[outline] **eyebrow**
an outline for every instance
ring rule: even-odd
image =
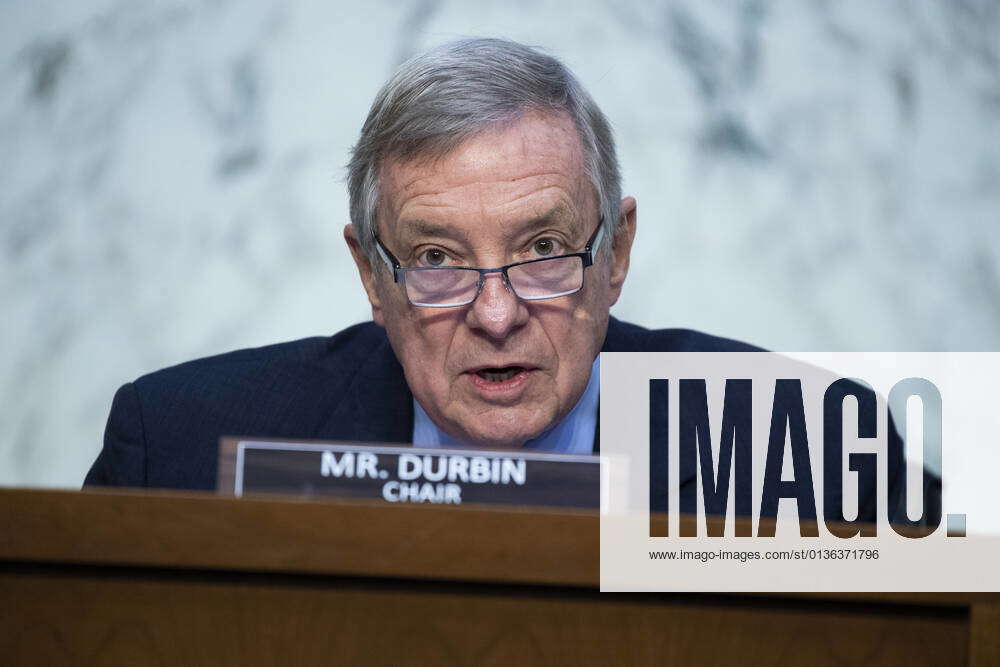
[[[419,219],[405,220],[397,223],[400,227],[404,229],[407,236],[422,236],[451,238],[457,240],[464,240],[468,233],[461,232],[453,226],[433,222],[417,218]]]
[[[542,228],[552,224],[561,222],[570,225],[574,222],[573,217],[565,207],[559,205],[550,210],[542,215],[531,218],[524,222],[517,225],[517,231],[510,236],[514,237],[521,236],[526,236]]]
[[[469,233],[453,226],[430,221],[420,218],[406,220],[402,220],[397,223],[405,229],[405,236],[411,237],[435,237],[451,239],[462,242],[468,239]],[[537,229],[556,222],[563,221],[572,222],[572,217],[566,207],[560,204],[554,207],[545,213],[515,222],[506,227],[516,229],[507,236],[513,238],[529,234]]]

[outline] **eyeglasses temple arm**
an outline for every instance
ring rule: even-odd
[[[377,253],[386,264],[393,276],[395,282],[399,283],[399,271],[400,267],[398,261],[383,245],[377,235],[374,232],[372,236],[375,243]]]
[[[602,215],[597,228],[585,247],[585,252],[592,253],[595,249],[600,247],[605,232],[604,217]]]

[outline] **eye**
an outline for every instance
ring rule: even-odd
[[[439,249],[429,249],[421,254],[420,258],[423,265],[435,267],[442,266],[446,263],[448,256],[445,252]]]
[[[548,256],[554,254],[556,249],[556,240],[549,238],[542,238],[535,241],[533,245],[533,249],[536,254],[540,256]]]

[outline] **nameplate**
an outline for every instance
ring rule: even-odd
[[[600,457],[533,453],[515,450],[499,451],[428,449],[368,443],[325,443],[223,438],[220,445],[218,493],[239,496],[262,493],[330,497],[398,503],[459,504],[468,503],[597,509],[600,505]]]

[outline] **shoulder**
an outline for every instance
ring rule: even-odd
[[[329,337],[313,337],[255,348],[243,349],[186,362],[145,375],[133,382],[137,402],[143,413],[147,429],[162,428],[180,438],[179,430],[216,425],[234,435],[257,433],[274,435],[295,434],[304,438],[338,405],[370,360],[393,355],[384,331],[372,322],[353,326]]]
[[[265,365],[273,363],[305,363],[334,361],[348,363],[359,361],[356,355],[375,349],[387,340],[383,330],[372,322],[364,322],[350,327],[332,336],[317,336],[252,348],[241,349],[189,361],[162,369],[144,376],[139,379],[158,379],[174,375],[194,373],[206,369],[218,370],[230,367]]]
[[[370,355],[388,344],[384,331],[371,321],[347,328],[333,336],[323,337],[318,336],[253,348],[242,349],[189,361],[162,369],[138,378],[134,384],[141,390],[154,390],[159,387],[183,385],[208,380],[221,382],[242,377],[260,377],[265,374],[270,382],[281,378],[272,376],[269,372],[292,367],[318,374],[349,375]]]
[[[114,402],[105,435],[105,449],[95,467],[116,468],[90,480],[114,479],[126,451],[134,454],[126,466],[134,471],[124,483],[139,486],[210,489],[215,485],[218,439],[222,436],[254,436],[288,438],[316,438],[324,433],[332,418],[349,436],[354,425],[348,418],[337,419],[338,411],[355,389],[359,377],[367,375],[375,364],[391,367],[394,358],[383,330],[371,322],[351,327],[331,337],[315,337],[250,349],[244,349],[182,363],[143,376],[123,388]]]
[[[609,322],[605,343],[601,351],[614,352],[760,352],[761,348],[739,341],[682,328],[658,329],[649,329],[629,323],[623,322],[612,317]]]

